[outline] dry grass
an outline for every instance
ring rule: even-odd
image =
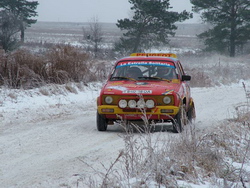
[[[17,50],[11,54],[7,54],[3,52],[1,53],[0,62],[0,71],[1,79],[0,81],[1,85],[6,85],[12,88],[18,88],[22,87],[27,88],[37,87],[41,85],[43,83],[44,79],[45,69],[45,64],[43,60],[38,56],[36,56],[24,50]]]
[[[84,52],[77,48],[73,47],[69,45],[65,45],[61,46],[56,46],[49,51],[47,56],[48,58],[48,78],[51,82],[60,84],[70,82],[68,81],[73,81],[77,82],[84,81],[88,82],[89,70],[88,55]]]
[[[93,61],[92,64],[89,56],[86,52],[79,48],[68,45],[57,45],[52,47],[47,53],[38,55],[24,49],[18,50],[12,53],[6,53],[2,51],[0,53],[0,85],[4,85],[10,88],[21,88],[28,89],[42,86],[46,84],[63,84],[71,82],[81,83],[79,82],[87,83],[92,81],[101,80],[105,77],[106,79],[106,72],[103,67]],[[73,88],[68,87],[69,91]]]
[[[120,151],[119,155],[109,167],[105,167],[106,173],[95,170],[101,179],[99,187],[117,187],[121,188],[130,187],[147,187],[151,186],[160,187],[179,187],[178,182],[180,180],[197,184],[201,184],[206,181],[215,187],[245,187],[250,184],[250,172],[244,169],[247,162],[250,161],[250,122],[248,119],[248,125],[237,119],[234,121],[226,121],[222,124],[218,125],[216,129],[204,132],[198,132],[194,124],[189,124],[181,134],[175,135],[162,132],[152,133],[146,127],[142,133],[135,123],[130,125],[137,131],[135,132],[126,131],[126,133],[121,135],[124,141],[124,149]],[[98,185],[98,181],[90,177],[81,177],[86,186],[91,187]],[[219,179],[223,180],[222,182],[216,181]]]

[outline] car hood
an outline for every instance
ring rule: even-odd
[[[173,92],[178,92],[180,88],[180,82],[176,83],[164,81],[111,81],[113,82],[108,82],[103,89],[103,94],[122,95],[133,95],[137,94],[150,95],[166,95]]]

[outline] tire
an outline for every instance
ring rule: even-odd
[[[175,117],[173,124],[173,132],[176,133],[181,133],[183,130],[183,126],[187,124],[187,117],[186,113],[187,114],[185,109],[185,105],[182,105],[181,104],[180,109],[176,116]]]
[[[188,122],[191,123],[192,123],[196,116],[195,109],[195,108],[193,104],[192,105],[189,109],[187,113]]]
[[[106,131],[107,129],[107,120],[101,115],[97,112],[96,118],[96,122],[98,131]]]

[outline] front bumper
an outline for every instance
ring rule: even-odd
[[[147,117],[147,119],[154,120],[169,120],[173,118],[178,112],[179,111],[179,107],[173,106],[156,106],[155,108],[151,109],[129,109],[131,108],[122,109],[117,106],[113,105],[99,105],[97,109],[99,114],[100,114],[104,115],[106,119],[119,120],[123,119],[132,120],[141,120],[143,116],[144,117]]]

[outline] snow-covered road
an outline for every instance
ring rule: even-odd
[[[16,187],[20,188],[39,187],[59,187],[63,185],[74,185],[75,181],[79,175],[89,174],[93,173],[93,169],[103,169],[102,164],[109,165],[117,156],[120,149],[122,149],[124,144],[120,135],[125,133],[119,126],[109,126],[107,132],[98,132],[95,125],[96,104],[95,99],[98,94],[100,84],[94,84],[75,94],[43,96],[37,90],[27,91],[0,90],[0,162],[0,187]],[[193,88],[192,91],[196,106],[197,119],[196,120],[197,128],[203,130],[209,127],[215,126],[219,121],[226,119],[235,117],[235,107],[246,102],[244,90],[241,84],[232,84],[234,85],[209,88]],[[166,135],[174,133],[165,132]]]

